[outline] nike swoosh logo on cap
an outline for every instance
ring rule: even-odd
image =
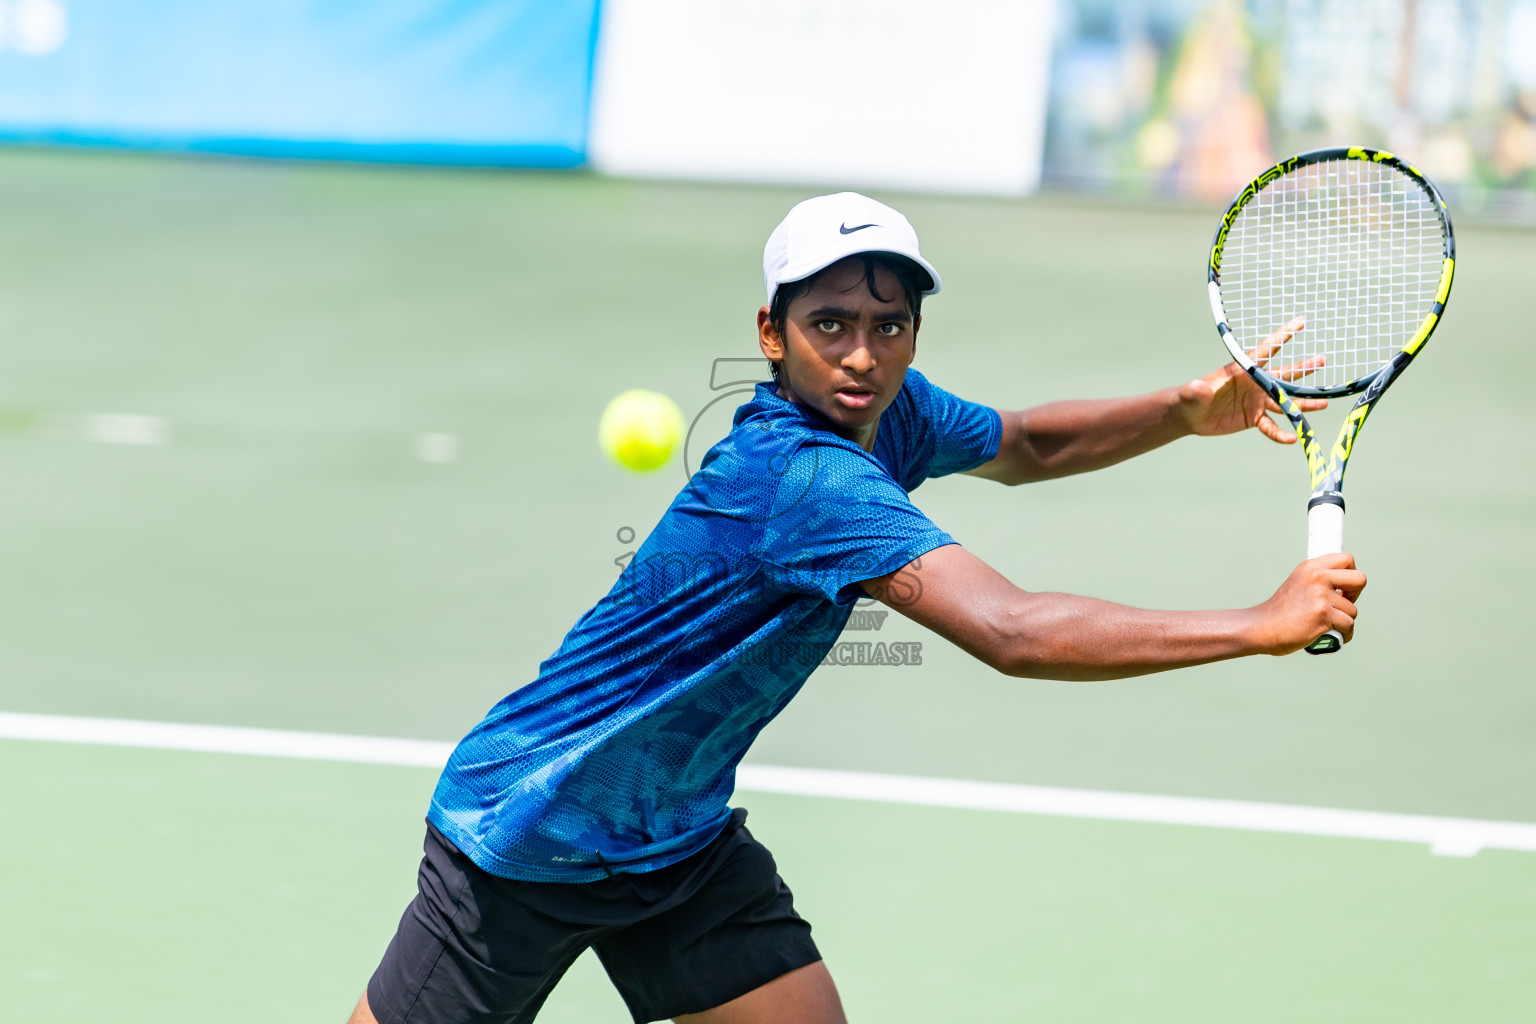
[[[844,223],[840,225],[839,232],[844,235],[849,234],[871,227],[881,226],[874,223],[868,223],[850,228]]]

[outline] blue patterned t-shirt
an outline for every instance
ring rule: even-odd
[[[737,765],[761,729],[786,705],[836,642],[867,579],[884,575],[953,540],[913,505],[907,494],[928,478],[969,470],[996,457],[1002,432],[996,411],[952,396],[909,369],[902,390],[880,418],[873,453],[837,435],[816,411],[784,400],[768,382],[737,410],[730,434],[713,447],[604,598],[578,621],[532,682],[500,701],[454,750],[434,795],[428,819],[482,868],[499,876],[532,881],[577,882],[665,867],[702,849],[726,824]]]

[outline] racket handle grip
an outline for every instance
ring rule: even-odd
[[[1343,549],[1344,508],[1342,504],[1326,500],[1319,500],[1308,508],[1308,533],[1307,558],[1311,559],[1330,554],[1342,553]]]
[[[1308,513],[1308,536],[1307,559],[1343,552],[1343,536],[1344,508],[1342,503],[1326,500],[1319,500],[1309,506]],[[1342,635],[1334,630],[1330,630],[1305,648],[1307,653],[1317,655],[1337,652],[1343,645]]]

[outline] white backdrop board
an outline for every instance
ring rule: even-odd
[[[589,154],[595,169],[617,175],[1014,195],[1029,192],[1039,183],[1054,5],[1050,0],[603,0]]]

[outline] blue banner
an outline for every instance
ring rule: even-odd
[[[77,0],[0,0],[0,140],[158,148],[251,155],[514,166],[569,167],[585,161],[598,0]]]

